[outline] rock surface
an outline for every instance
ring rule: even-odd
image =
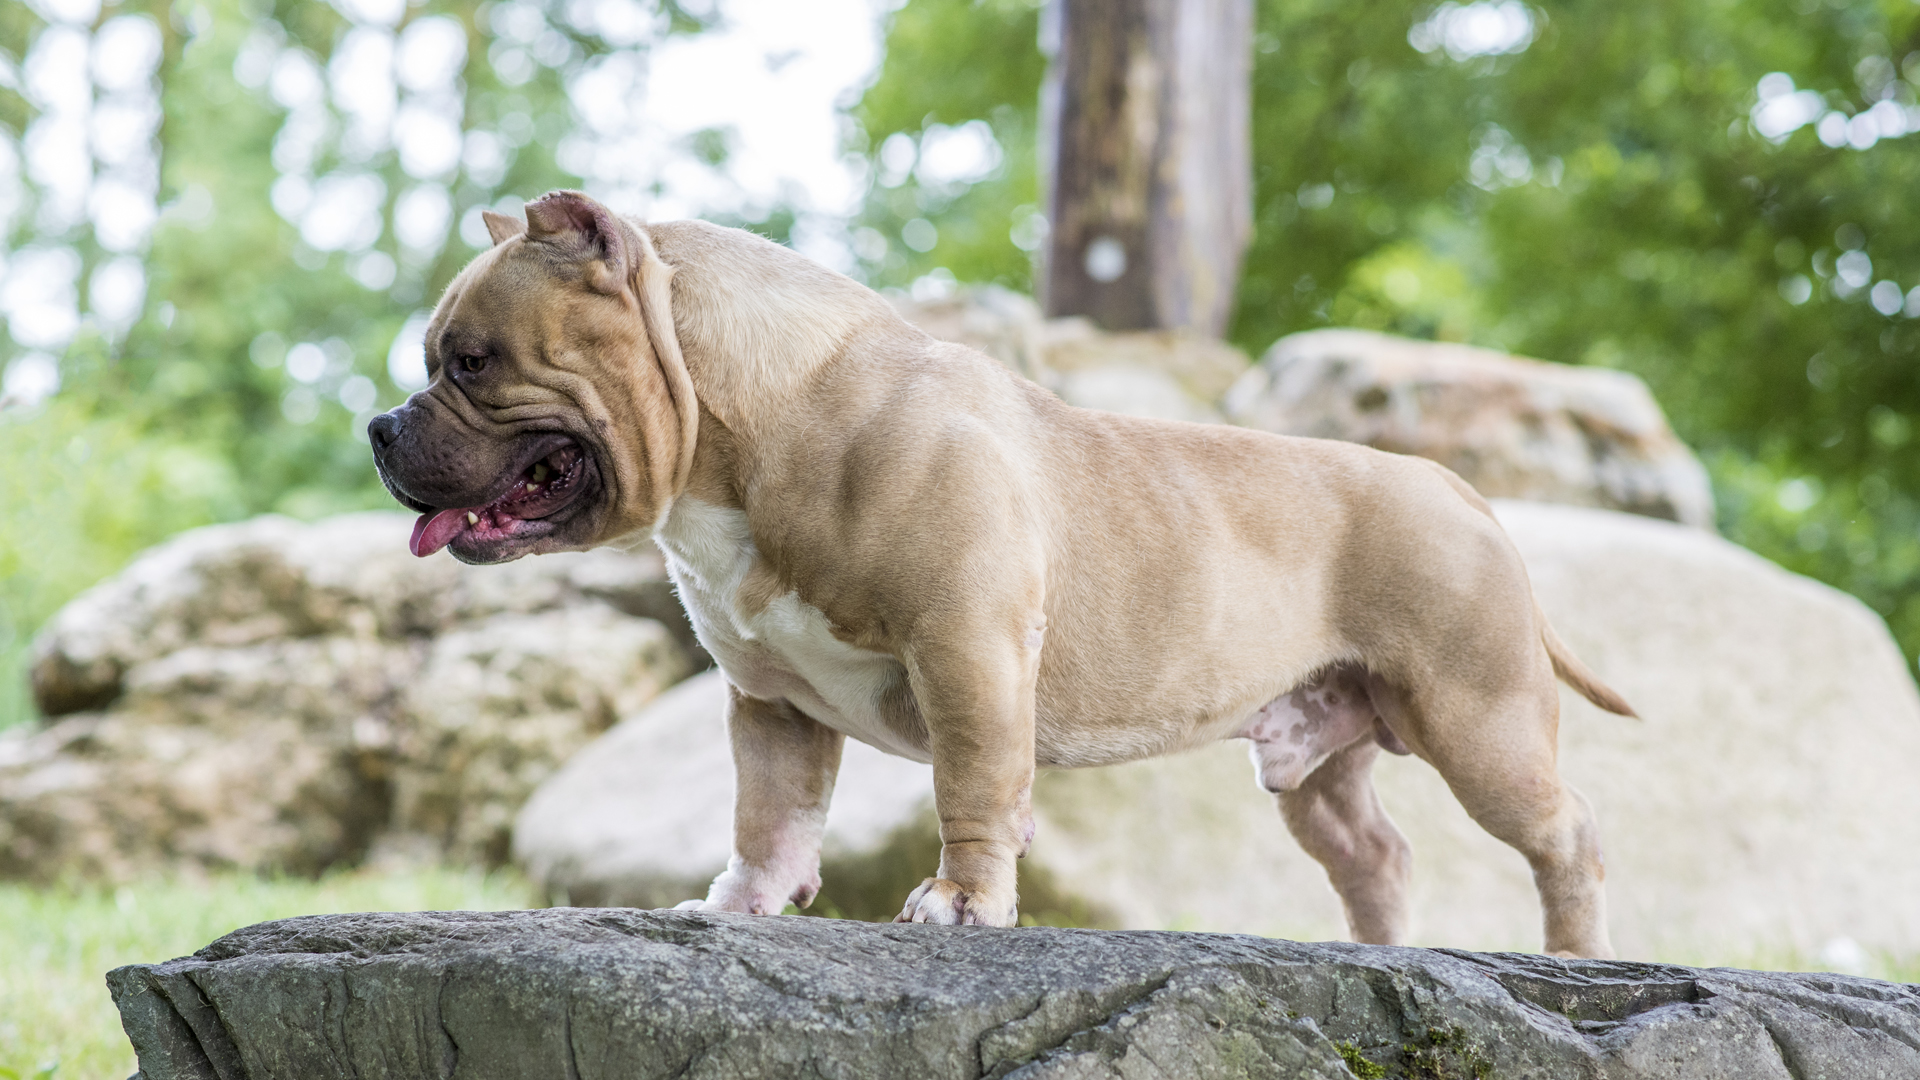
[[[1105,333],[1083,319],[1045,320],[1033,300],[992,286],[962,289],[938,301],[895,300],[901,314],[937,338],[971,344],[1078,406],[1166,419],[1232,422],[1284,434],[1342,439],[1440,460],[1487,495],[1615,509],[1713,529],[1714,505],[1706,470],[1672,431],[1644,383],[1626,372],[1535,361],[1463,345],[1413,340],[1362,330],[1324,329],[1283,337],[1250,369],[1243,354],[1224,343],[1173,331]]]
[[[517,861],[552,894],[582,905],[661,907],[704,894],[730,853],[734,771],[723,719],[726,691],[722,675],[716,670],[689,678],[587,746],[537,789],[518,814],[513,829],[513,853]],[[931,766],[885,754],[851,738],[846,742],[824,846],[825,859],[863,858],[883,849],[899,828],[915,822],[931,797]]]
[[[1722,963],[1828,962],[1874,970],[1875,955],[1920,952],[1920,788],[1909,775],[1920,754],[1920,696],[1882,622],[1854,598],[1788,572],[1704,531],[1613,512],[1502,501],[1497,511],[1522,552],[1548,615],[1579,654],[1643,713],[1642,722],[1611,717],[1563,689],[1562,770],[1597,806],[1607,853],[1613,938],[1622,956]],[[1242,741],[1112,768],[1041,773],[1033,793],[1038,832],[1022,870],[1023,911],[1032,914],[1039,883],[1055,909],[1078,902],[1085,917],[1115,927],[1250,932],[1310,940],[1345,937],[1343,917],[1321,871],[1286,834],[1270,797],[1256,787]],[[576,901],[660,904],[701,894],[728,857],[732,778],[716,674],[620,725],[535,793],[521,817],[514,848],[525,866]],[[1539,948],[1539,909],[1525,861],[1471,823],[1435,772],[1419,760],[1384,757],[1375,772],[1385,803],[1414,846],[1416,943],[1487,949]],[[845,877],[876,893],[858,909],[879,916],[936,863],[927,769],[850,746],[828,827],[835,831],[822,896],[847,909]]]
[[[1920,988],[1839,976],[1712,970],[1187,934],[877,925],[827,920],[555,908],[531,912],[313,916],[244,928],[179,961],[118,968],[107,977],[146,1080],[458,1075],[462,1077],[914,1077],[918,1078],[1513,1077],[1698,1080],[1920,1076]]]
[[[1215,403],[1247,368],[1248,357],[1230,345],[1195,333],[1175,331],[1105,332],[1084,318],[1045,319],[1033,299],[993,286],[965,288],[946,298],[927,301],[895,300],[900,314],[935,337],[976,347],[1020,374],[1043,385],[1072,405],[1134,415],[1199,422],[1219,422],[1222,418]]]
[[[1324,329],[1282,337],[1224,396],[1226,417],[1236,423],[1282,434],[1342,439],[1439,460],[1487,495],[1608,508],[1714,528],[1714,506],[1706,471],[1674,434],[1644,383],[1623,371],[1540,362],[1457,344],[1418,341],[1362,330]]]
[[[161,545],[63,609],[37,640],[33,686],[50,725],[0,733],[0,878],[130,878],[144,872],[203,866],[313,871],[373,855],[489,863],[504,859],[510,818],[530,790],[574,750],[690,670],[689,634],[657,560],[608,552],[527,560],[504,567],[468,568],[442,556],[418,561],[408,554],[409,514],[357,514],[309,526],[278,516],[191,531]],[[649,617],[675,619],[684,638]]]
[[[1703,531],[1626,514],[1503,501],[1496,509],[1525,560],[1546,613],[1577,654],[1639,709],[1643,721],[1614,718],[1562,687],[1561,769],[1595,805],[1605,844],[1610,922],[1620,956],[1721,964],[1850,963],[1872,972],[1882,956],[1920,953],[1920,788],[1911,778],[1920,754],[1920,696],[1882,620],[1853,597],[1796,575]],[[1094,771],[1050,774],[1034,790],[1040,826],[1032,851],[1064,886],[1107,903],[1123,926],[1255,932],[1311,940],[1345,936],[1341,912],[1320,871],[1280,828],[1271,800],[1254,788],[1243,745],[1231,742],[1186,755]],[[1383,756],[1375,772],[1383,801],[1413,845],[1415,943],[1483,949],[1539,948],[1539,908],[1525,861],[1471,822],[1434,770],[1415,759]]]

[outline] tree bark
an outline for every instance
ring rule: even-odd
[[[1054,0],[1058,39],[1043,102],[1043,148],[1048,152],[1048,217],[1052,227],[1041,277],[1044,306],[1050,316],[1085,315],[1106,329],[1185,328],[1220,337],[1230,321],[1242,253],[1251,233],[1250,84],[1253,13],[1251,0]]]

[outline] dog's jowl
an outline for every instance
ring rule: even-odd
[[[1014,864],[1033,837],[1029,798],[1035,768],[1107,765],[1233,737],[1251,739],[1257,781],[1276,795],[1282,820],[1331,876],[1357,941],[1405,940],[1409,851],[1372,789],[1371,765],[1381,750],[1415,754],[1439,771],[1476,821],[1528,859],[1541,894],[1548,951],[1608,956],[1599,837],[1589,805],[1557,775],[1558,676],[1604,709],[1631,713],[1560,641],[1537,607],[1524,567],[1482,498],[1440,465],[1355,445],[1073,409],[974,350],[928,338],[869,289],[749,233],[691,221],[652,225],[618,217],[581,194],[558,191],[528,206],[525,222],[489,214],[493,244],[448,287],[426,335],[430,385],[369,427],[377,465],[394,497],[421,513],[412,549],[480,563],[601,545],[659,544],[698,634],[731,684],[726,718],[738,776],[734,853],[699,908],[772,914],[817,892],[820,842],[844,737],[932,764],[943,851],[936,872],[905,899],[902,921],[1012,925],[1017,919]]]

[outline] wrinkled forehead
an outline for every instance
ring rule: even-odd
[[[443,355],[497,351],[506,334],[536,332],[541,322],[538,313],[551,308],[563,284],[542,259],[514,239],[479,254],[449,285],[431,321],[427,342],[429,350],[440,349]]]

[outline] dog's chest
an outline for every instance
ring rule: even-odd
[[[834,635],[828,617],[791,591],[752,611],[742,611],[740,588],[759,558],[744,513],[682,496],[654,535],[699,638],[735,686],[750,696],[768,701],[786,700],[817,721],[885,751],[923,761],[928,759],[926,748],[888,722],[884,711],[889,698],[903,698],[904,668],[891,656],[853,647]]]

